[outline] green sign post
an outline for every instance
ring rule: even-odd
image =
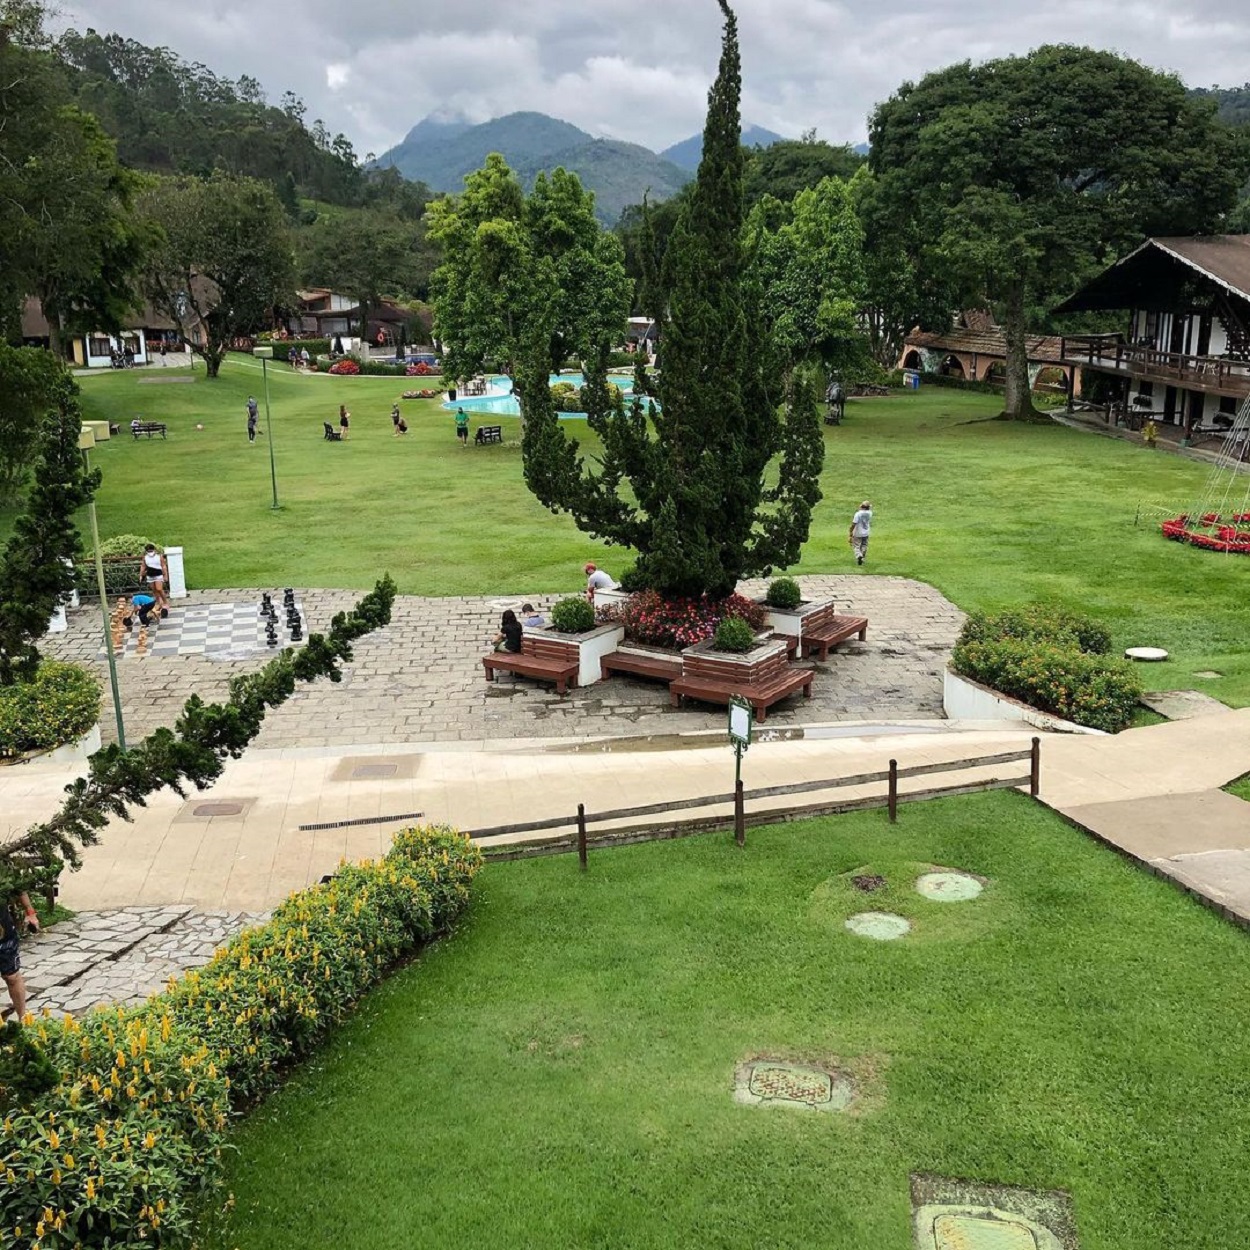
[[[731,698],[728,708],[728,735],[735,752],[735,811],[734,818],[735,840],[740,847],[745,843],[745,822],[743,788],[741,777],[741,767],[742,757],[750,746],[753,727],[753,708],[750,702],[736,695]]]

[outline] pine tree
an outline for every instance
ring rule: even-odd
[[[66,562],[79,554],[79,535],[73,519],[76,512],[90,501],[100,481],[98,469],[88,474],[78,448],[82,422],[78,386],[63,368],[52,384],[47,399],[49,410],[42,424],[32,486],[23,514],[18,518],[0,561],[0,687],[32,675],[40,659],[36,643],[45,633],[54,611],[73,586],[73,572]]]
[[[598,469],[589,469],[559,423],[548,396],[539,335],[518,372],[526,426],[525,467],[528,486],[552,511],[570,511],[580,528],[638,553],[628,584],[651,587],[669,595],[729,595],[741,577],[794,563],[807,536],[824,452],[818,414],[809,389],[798,381],[784,387],[765,367],[772,354],[754,350],[747,329],[756,324],[743,273],[743,158],[740,142],[740,61],[735,18],[726,1],[719,0],[725,21],[721,62],[711,90],[698,177],[669,240],[660,287],[669,301],[661,337],[660,407],[644,412],[640,398],[625,412],[605,380],[606,342],[587,364],[585,398],[590,427],[604,442]],[[765,489],[765,473],[780,454],[776,486]]]

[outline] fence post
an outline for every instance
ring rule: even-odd
[[[584,804],[579,803],[577,821],[578,830],[577,837],[577,844],[579,864],[579,869],[584,872],[587,868],[587,842]]]
[[[890,823],[896,823],[897,819],[898,785],[898,764],[896,759],[891,759],[889,763],[888,794],[888,811]]]
[[[739,847],[744,846],[745,839],[744,788],[743,782],[739,778],[735,785],[734,819],[735,841]]]
[[[1031,753],[1030,795],[1037,799],[1040,789],[1040,737],[1032,737]]]

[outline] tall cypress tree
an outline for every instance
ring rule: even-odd
[[[670,595],[730,594],[741,577],[794,563],[807,536],[824,451],[817,409],[805,387],[792,388],[783,398],[778,378],[765,374],[769,353],[753,349],[747,327],[755,325],[743,279],[743,164],[739,107],[741,80],[736,21],[726,0],[718,0],[725,19],[720,71],[710,93],[701,160],[695,185],[670,238],[661,285],[669,301],[661,336],[660,407],[644,414],[640,397],[626,413],[604,382],[607,342],[586,365],[588,422],[605,444],[598,468],[589,469],[558,421],[549,400],[539,343],[522,366],[526,480],[534,494],[554,511],[569,511],[581,529],[635,550],[638,559],[629,581]],[[776,486],[765,489],[765,472],[780,453]]]

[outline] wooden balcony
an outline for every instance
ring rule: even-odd
[[[1062,362],[1185,389],[1243,398],[1250,395],[1250,362],[1219,356],[1198,356],[1162,351],[1146,344],[1127,344],[1121,334],[1065,336],[1061,339]]]

